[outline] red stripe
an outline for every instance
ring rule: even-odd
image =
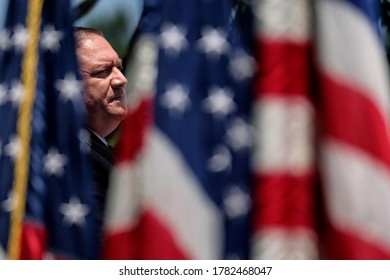
[[[133,228],[124,230],[120,232],[113,232],[107,231],[104,243],[104,259],[142,259],[149,260],[153,259],[168,260],[184,260],[189,258],[175,241],[176,239],[170,231],[168,227],[161,222],[154,214],[152,211],[146,211],[140,215],[139,223]]]
[[[314,228],[315,214],[315,205],[313,197],[315,197],[315,190],[313,187],[313,174],[308,174],[301,176],[294,176],[283,174],[259,175],[255,178],[258,184],[253,195],[254,211],[254,225],[257,230],[261,230],[267,227],[285,227],[283,228],[305,227]]]
[[[46,252],[47,240],[47,232],[43,225],[34,223],[24,222],[22,228],[22,233],[21,250],[20,259],[25,260],[37,260],[42,259],[45,252]]]
[[[254,188],[253,199],[253,220],[255,232],[261,230],[265,230],[269,228],[299,229],[306,228],[313,230],[315,227],[315,203],[314,174],[310,172],[297,177],[287,173],[279,173],[257,174],[255,180],[256,184]],[[278,41],[258,40],[257,57],[259,71],[256,82],[256,90],[257,98],[275,97],[292,98],[303,98],[311,102],[309,94],[311,86],[311,55],[312,47],[309,41],[301,43],[282,41]],[[260,133],[267,133],[267,131],[260,131]]]
[[[321,243],[320,253],[322,259],[337,259],[354,260],[352,259],[361,260],[370,259],[374,260],[385,259],[390,259],[390,250],[386,250],[380,241],[367,238],[361,238],[365,235],[358,236],[356,233],[343,231],[329,224],[328,224],[321,237],[322,242]]]
[[[257,94],[258,96],[271,95],[279,95],[284,96],[288,95],[295,96],[302,96],[307,97],[309,90],[309,70],[310,56],[309,54],[311,47],[309,43],[304,43],[300,44],[291,42],[281,41],[272,41],[258,40],[257,57],[259,73],[258,76],[259,77],[256,83]]]
[[[153,119],[152,110],[152,99],[142,99],[136,109],[129,112],[125,119],[122,123],[121,128],[121,135],[119,138],[117,145],[115,149],[115,155],[117,163],[133,161],[139,153],[143,146],[145,139],[146,131],[151,127]]]
[[[390,168],[390,149],[388,131],[388,124],[384,121],[386,120],[377,107],[367,96],[361,89],[338,82],[322,73],[322,82],[321,87],[324,92],[321,102],[322,107],[320,112],[324,130],[330,136],[364,150],[373,156],[380,160]]]
[[[135,259],[140,259],[138,246],[140,245],[137,235],[139,228],[137,227],[133,229],[125,229],[115,233],[108,231],[104,232],[106,236],[103,239],[103,246],[102,251],[103,259],[123,260],[130,259],[128,260]]]

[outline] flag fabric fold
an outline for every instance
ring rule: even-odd
[[[256,130],[255,163],[256,183],[254,193],[254,226],[252,258],[279,259],[311,259],[315,258],[336,259],[390,259],[387,230],[390,222],[388,161],[390,153],[388,109],[389,103],[389,75],[384,44],[379,31],[379,1],[353,0],[285,1],[256,1],[253,7],[256,15],[257,61],[261,70],[256,79],[256,91],[255,126]]]
[[[256,20],[256,58],[260,70],[256,78],[255,90],[256,98],[254,105],[255,145],[254,161],[255,185],[253,195],[253,223],[254,229],[252,241],[251,257],[255,259],[285,259],[316,258],[318,254],[317,250],[315,222],[316,218],[314,197],[315,193],[315,140],[314,129],[315,109],[312,101],[311,88],[312,71],[311,67],[312,37],[312,24],[313,17],[309,1],[303,0],[267,0],[254,2],[253,8]]]
[[[320,95],[318,112],[321,131],[319,146],[319,170],[322,176],[322,191],[324,203],[323,231],[321,236],[324,257],[335,259],[390,259],[390,252],[388,230],[390,226],[390,214],[389,210],[390,192],[389,162],[390,156],[389,119],[390,92],[389,85],[389,73],[384,43],[379,30],[379,1],[347,0],[332,1],[322,0],[316,2],[317,27],[316,46],[316,59],[318,66],[318,84]]]
[[[73,37],[73,23],[69,1],[54,1],[18,0],[9,2],[6,24],[1,32],[0,73],[0,239],[2,249],[0,253],[3,258],[26,259],[58,258],[63,259],[98,259],[98,238],[97,223],[92,195],[88,157],[89,141],[85,126],[84,108],[82,94],[83,86],[79,76]],[[18,189],[15,182],[21,177],[25,178],[25,185]],[[13,234],[12,228],[19,229],[20,236]],[[20,216],[20,222],[14,223],[16,216]],[[28,105],[26,100],[32,100],[28,111]],[[10,253],[15,246],[16,251]]]

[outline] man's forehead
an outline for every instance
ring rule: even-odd
[[[78,54],[82,57],[86,59],[92,59],[88,62],[98,62],[107,63],[111,62],[116,63],[120,60],[116,52],[106,40],[102,36],[92,34],[88,38],[84,38],[80,44],[77,50]]]
[[[80,43],[80,48],[85,48],[90,49],[95,47],[95,43],[93,39],[94,38],[88,37],[83,39]]]
[[[105,38],[99,35],[95,34],[88,34],[80,41],[79,48],[82,49],[88,49],[95,50],[93,49],[111,48],[111,46]]]

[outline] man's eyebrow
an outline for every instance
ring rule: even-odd
[[[119,61],[113,62],[115,61],[105,63],[101,63],[93,65],[91,68],[93,70],[98,70],[106,68],[109,68],[115,66],[115,67],[124,65],[122,63],[122,59],[117,60]]]
[[[107,63],[102,63],[93,65],[91,68],[92,72],[94,70],[98,70],[108,68],[113,66],[113,63],[111,62]]]

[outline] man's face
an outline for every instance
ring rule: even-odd
[[[83,41],[77,51],[81,72],[85,85],[85,100],[87,111],[87,116],[90,127],[98,133],[105,137],[115,129],[124,118],[126,114],[125,89],[127,80],[121,72],[122,67],[122,63],[117,54],[106,40],[102,37],[95,34],[91,34]]]

